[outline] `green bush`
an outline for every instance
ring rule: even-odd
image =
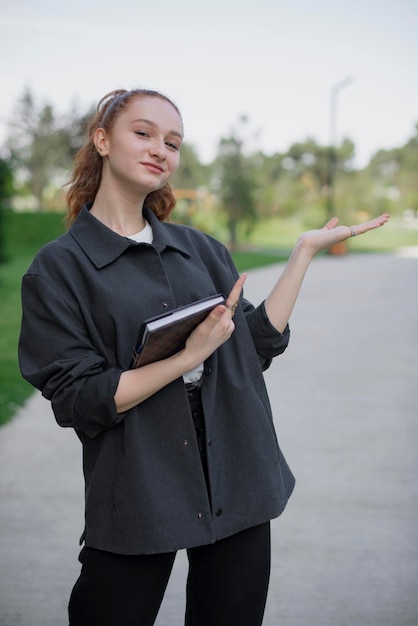
[[[0,298],[1,302],[0,323],[0,424],[5,423],[25,401],[33,391],[32,387],[21,377],[17,357],[17,345],[20,328],[21,312],[20,291],[21,279],[35,254],[42,245],[61,234],[64,230],[62,214],[31,214],[27,213],[21,214],[10,211],[5,211],[3,217],[5,252],[6,261],[0,265]]]

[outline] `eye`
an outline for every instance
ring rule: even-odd
[[[140,131],[134,131],[138,136],[145,137],[149,137],[148,133],[144,131],[138,130]]]
[[[168,141],[167,140],[166,144],[169,148],[173,150],[178,151],[180,150],[180,146],[172,142]]]

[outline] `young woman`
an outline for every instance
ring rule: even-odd
[[[187,626],[259,626],[262,622],[268,587],[270,560],[270,520],[281,514],[292,491],[295,480],[278,446],[262,371],[287,347],[289,337],[288,321],[308,265],[317,252],[347,238],[385,224],[387,214],[356,227],[338,226],[335,217],[321,229],[302,234],[283,272],[265,301],[255,308],[241,294],[246,275],[240,277],[225,246],[195,229],[166,221],[176,203],[168,183],[179,163],[184,124],[177,108],[165,95],[149,90],[117,91],[104,96],[90,125],[86,142],[77,156],[68,196],[70,231],[41,249],[23,279],[23,317],[19,350],[22,375],[50,399],[58,425],[74,428],[82,443],[85,484],[85,524],[81,574],[70,597],[69,612],[71,626],[147,626],[155,623],[177,550],[186,547],[189,559],[186,618]],[[226,303],[217,307],[190,335],[184,348],[173,356],[135,369],[130,368],[132,351],[141,321],[216,293],[225,294]]]

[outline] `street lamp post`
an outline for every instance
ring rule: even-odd
[[[330,143],[328,153],[328,182],[327,205],[327,215],[329,219],[335,215],[334,185],[335,183],[337,156],[337,96],[342,89],[352,83],[353,79],[354,78],[348,77],[333,86],[331,90],[330,107]]]

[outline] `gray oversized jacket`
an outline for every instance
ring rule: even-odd
[[[154,244],[138,244],[113,232],[92,216],[85,206],[68,233],[42,248],[25,274],[22,285],[23,315],[19,347],[20,366],[23,376],[50,400],[58,425],[74,428],[82,443],[85,484],[85,545],[122,554],[158,553],[207,544],[278,516],[283,510],[294,486],[294,478],[278,446],[262,371],[270,365],[272,358],[285,350],[290,336],[288,327],[282,335],[270,324],[263,304],[255,308],[242,297],[234,319],[237,327],[231,338],[205,362],[202,395],[207,433],[207,451],[211,496],[209,500],[183,379],[178,379],[129,411],[117,415],[113,398],[122,371],[129,368],[133,346],[142,320],[219,292],[227,296],[238,275],[227,249],[214,239],[190,227],[159,221],[146,207],[143,212],[153,228]]]

